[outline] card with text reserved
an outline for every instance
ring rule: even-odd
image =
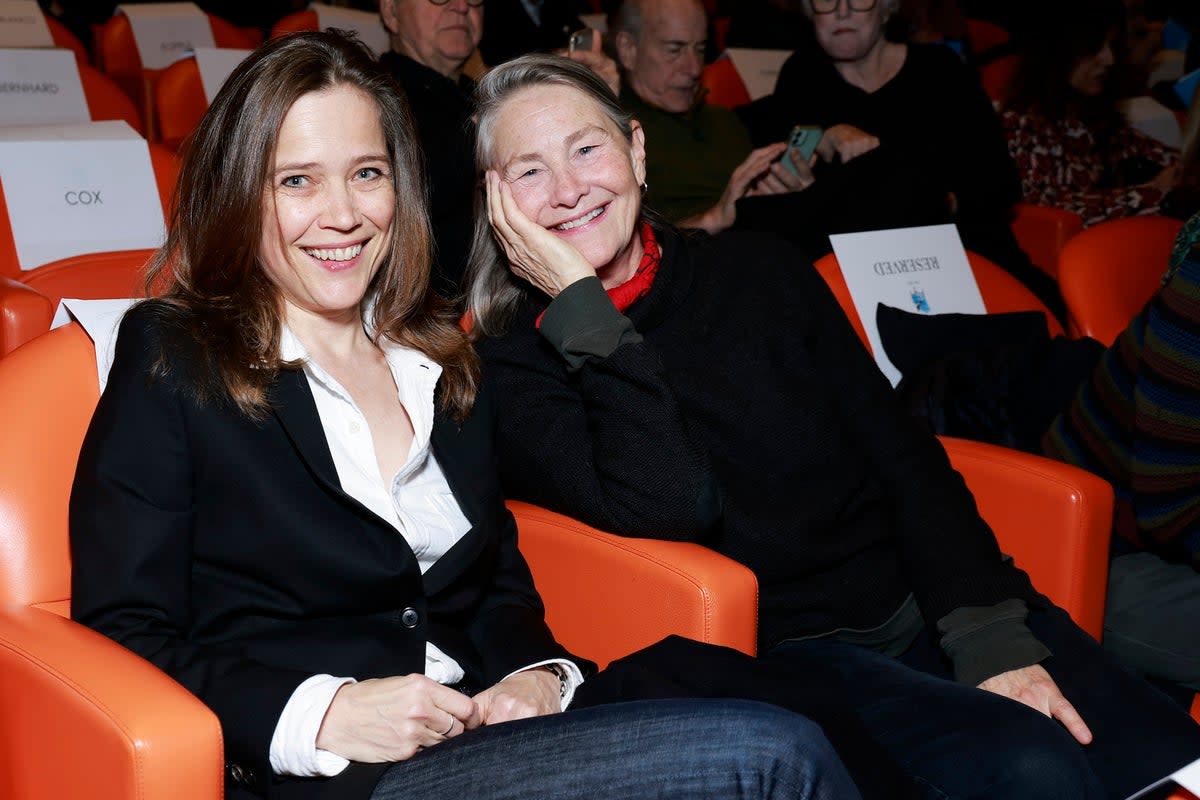
[[[165,231],[163,212],[146,142],[123,120],[65,125],[0,128],[0,184],[4,192],[9,218],[1,224],[10,224],[21,269],[28,270],[59,259],[91,252],[160,247]]]
[[[309,9],[316,12],[320,30],[336,28],[355,32],[361,41],[369,47],[378,56],[390,50],[389,36],[382,24],[379,13],[347,8],[318,2],[312,2]]]
[[[958,313],[983,314],[986,310],[960,238],[954,224],[939,225],[835,235],[829,237],[859,317],[866,331],[877,364],[895,386],[902,376],[884,353],[876,323],[876,305],[881,304],[920,314]]]
[[[118,6],[118,11],[128,17],[143,66],[147,69],[161,69],[189,54],[197,47],[215,47],[212,31],[207,16],[194,2],[164,2],[157,3],[125,4]]]
[[[240,62],[253,51],[244,49],[196,47],[195,56],[207,102],[211,104],[216,95],[225,81]]]
[[[75,57],[71,51],[60,49],[0,49],[0,126],[47,124],[69,122],[86,122],[90,120],[90,112],[83,90]]]
[[[55,46],[44,16],[36,0],[0,0],[0,48],[51,48]],[[1,70],[0,75],[6,75]]]

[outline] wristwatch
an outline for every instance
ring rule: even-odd
[[[569,672],[565,666],[559,663],[548,663],[540,666],[546,670],[552,673],[558,678],[560,686],[560,699],[564,699],[567,694],[570,677]]]

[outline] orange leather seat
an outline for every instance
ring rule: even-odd
[[[701,83],[708,92],[706,98],[707,102],[730,109],[750,102],[751,99],[747,89],[731,59],[726,56],[704,66],[701,77]]]
[[[154,253],[153,248],[87,254],[57,261],[23,274],[20,281],[0,277],[0,357],[49,330],[55,309],[62,298],[93,299],[125,298],[142,296],[143,269]]]
[[[155,143],[149,143],[149,153],[161,204],[165,217],[169,219],[171,198],[179,175],[179,164],[176,154],[167,148]],[[2,186],[0,186],[0,278],[11,278],[21,281],[25,281],[28,271],[23,272],[18,257],[12,229],[9,222],[8,201]]]
[[[303,31],[317,31],[319,27],[319,20],[317,12],[312,10],[304,10],[287,14],[277,21],[270,31],[269,38],[275,38],[287,33]]]
[[[47,332],[0,361],[0,705],[0,763],[5,763],[4,796],[15,800],[86,797],[101,800],[156,798],[219,800],[224,789],[221,732],[215,716],[196,698],[152,665],[106,638],[67,619],[69,603],[68,499],[79,449],[98,396],[94,346],[75,323]],[[582,654],[604,663],[675,631],[752,652],[755,639],[757,585],[748,570],[703,547],[611,536],[526,504],[513,503],[526,551],[556,636]]]
[[[79,63],[86,63],[90,64],[91,60],[87,49],[83,43],[69,28],[52,15],[44,14],[48,29],[55,47],[71,50]]]
[[[1010,35],[1008,31],[993,22],[981,19],[967,18],[965,22],[967,38],[971,46],[972,52],[977,55],[982,54],[1009,41]]]
[[[1037,310],[1045,314],[1051,336],[1061,335],[1064,329],[1044,303],[1018,280],[1000,266],[982,256],[969,251],[967,255],[986,309],[988,313]],[[829,253],[814,262],[814,266],[831,290],[847,316],[863,344],[870,350],[865,328],[856,310],[835,254]]]
[[[980,81],[988,97],[994,102],[1002,102],[1006,99],[1020,64],[1020,57],[1015,54],[1008,54],[991,61],[980,68]]]
[[[166,147],[176,151],[184,139],[195,129],[209,106],[196,58],[190,55],[173,63],[159,72],[154,79],[154,109],[159,141]]]
[[[1098,640],[1102,636],[1111,531],[1113,491],[1109,483],[1091,473],[1063,463],[995,445],[947,437],[939,437],[955,469],[961,473],[975,499],[981,515],[993,529],[1002,550],[1030,575],[1035,587],[1070,614],[1075,623]]]
[[[136,105],[116,83],[106,75],[89,64],[81,62],[78,65],[80,79],[89,110],[90,117],[93,121],[124,120],[136,131],[144,137],[146,132],[143,119]]]
[[[134,39],[132,27],[126,14],[117,13],[101,26],[96,41],[97,64],[107,74],[114,79],[137,105],[144,119],[150,124],[154,118],[153,93],[153,80],[159,70],[144,68]],[[207,14],[216,47],[252,49],[262,43],[261,33],[254,28],[240,28],[219,17]],[[149,138],[157,140],[157,131],[151,131]]]
[[[1034,265],[1052,277],[1057,279],[1059,254],[1068,241],[1083,229],[1083,219],[1077,214],[1061,209],[1018,202],[1015,206],[1011,227],[1013,233],[1023,251],[1029,256]]]
[[[1107,221],[1093,226],[1075,236],[1064,247],[1060,255],[1058,281],[1068,313],[1068,322],[1074,336],[1090,336],[1109,346],[1158,290],[1175,239],[1182,225],[1182,221],[1160,216],[1140,216]]]

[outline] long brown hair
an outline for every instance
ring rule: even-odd
[[[372,304],[368,326],[378,335],[421,351],[444,367],[439,387],[441,407],[459,419],[470,411],[479,379],[478,361],[450,306],[428,290],[432,251],[422,160],[409,111],[401,90],[361,43],[338,31],[296,33],[268,41],[245,59],[229,77],[186,145],[166,242],[150,265],[145,287],[165,286],[163,311],[175,329],[190,336],[205,355],[206,366],[190,382],[201,402],[223,392],[246,414],[259,419],[270,409],[266,391],[279,370],[298,366],[281,361],[279,352],[282,312],[279,294],[259,263],[265,193],[269,189],[278,132],[288,111],[300,96],[338,86],[356,87],[375,102],[388,148],[395,198],[390,247],[366,294]],[[160,372],[172,366],[169,352],[159,359]]]

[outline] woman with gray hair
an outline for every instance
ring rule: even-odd
[[[1004,555],[939,444],[903,410],[820,277],[790,245],[751,233],[685,236],[646,215],[641,203],[646,134],[619,110],[607,88],[585,70],[554,57],[526,57],[495,68],[478,85],[478,163],[487,189],[477,211],[470,300],[487,384],[496,390],[500,471],[507,495],[537,502],[619,534],[698,542],[740,561],[755,571],[761,589],[757,678],[724,688],[732,695],[777,686],[782,703],[795,686],[818,687],[825,701],[855,713],[884,750],[933,797],[1097,798],[1126,796],[1200,755],[1200,728],[1154,689],[1108,661],[1099,646],[1050,603]],[[689,681],[709,667],[700,661],[683,669]]]
[[[782,67],[773,94],[757,104],[746,120],[756,142],[775,141],[797,123],[823,125],[838,141],[866,141],[920,169],[929,187],[943,193],[966,248],[994,260],[1032,289],[1057,313],[1063,306],[1054,281],[1033,266],[1012,235],[1009,225],[1013,205],[1022,199],[1019,175],[1009,155],[1000,121],[976,74],[948,47],[935,44],[913,44],[888,40],[884,34],[889,20],[898,10],[900,0],[803,0],[815,42],[805,41]]]

